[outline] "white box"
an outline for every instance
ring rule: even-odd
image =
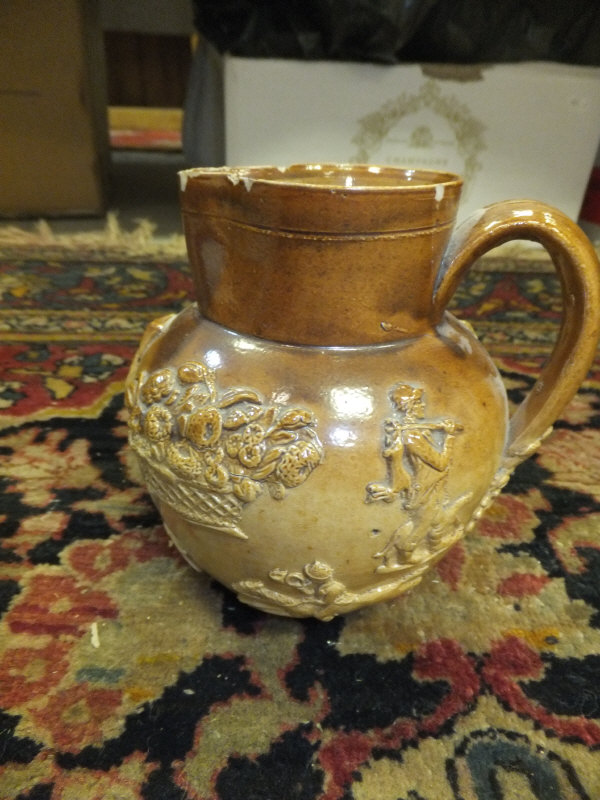
[[[460,218],[483,205],[505,199],[527,198],[545,201],[577,219],[600,136],[600,69],[537,62],[497,65],[408,65],[386,66],[358,63],[224,57],[222,63],[224,87],[224,160],[229,165],[271,164],[282,165],[297,162],[363,162],[432,168],[457,172],[466,180]]]

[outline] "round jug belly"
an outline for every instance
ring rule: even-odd
[[[254,607],[289,616],[313,616],[324,619],[401,593],[418,583],[425,570],[465,533],[499,489],[498,476],[508,427],[506,396],[496,368],[471,331],[449,314],[431,334],[395,343],[352,347],[310,347],[280,344],[241,335],[202,318],[195,305],[152,326],[134,364],[128,387],[131,441],[141,463],[144,480],[176,545],[195,568],[205,570]]]

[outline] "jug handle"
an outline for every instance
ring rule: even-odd
[[[485,252],[509,240],[530,240],[538,242],[546,249],[560,278],[563,305],[562,322],[554,348],[537,381],[510,419],[507,445],[504,453],[505,465],[510,470],[535,450],[564,408],[578,390],[593,361],[600,333],[600,266],[594,249],[582,230],[564,214],[551,206],[536,201],[519,200],[496,203],[472,214],[453,234],[438,273],[433,301],[436,318],[440,318],[466,271]]]

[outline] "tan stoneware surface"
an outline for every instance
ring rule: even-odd
[[[194,567],[206,571],[251,605],[281,615],[327,618],[397,595],[415,586],[427,569],[472,528],[518,464],[536,448],[589,370],[600,331],[599,265],[591,245],[576,225],[556,209],[534,201],[502,202],[479,211],[453,233],[462,180],[453,174],[362,165],[298,165],[287,168],[200,168],[181,173],[181,209],[196,293],[194,305],[150,324],[132,366],[127,387],[130,438],[148,488],[176,545]],[[445,310],[467,268],[487,250],[512,238],[541,241],[551,255],[562,283],[564,319],[554,351],[530,394],[510,419],[505,391],[496,367],[469,327]]]

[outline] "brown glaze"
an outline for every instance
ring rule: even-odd
[[[543,245],[550,255],[561,280],[563,307],[563,318],[559,336],[550,359],[543,369],[535,386],[511,420],[510,447],[519,452],[525,452],[531,443],[539,440],[553,423],[577,390],[588,371],[595,352],[600,331],[599,264],[594,248],[579,227],[560,211],[540,202],[525,200],[515,200],[492,205],[467,219],[454,236],[441,265],[433,302],[436,317],[442,314],[466,271],[479,257],[492,248],[513,239],[536,241]]]
[[[576,226],[556,210],[534,202],[501,203],[479,212],[450,238],[460,192],[461,179],[445,173],[343,165],[300,165],[281,170],[271,167],[190,170],[182,174],[182,210],[198,303],[151,325],[133,363],[127,387],[130,438],[149,488],[173,540],[193,565],[210,573],[250,604],[278,614],[326,618],[400,594],[417,584],[426,570],[471,529],[520,461],[532,452],[578,386],[591,363],[599,332],[599,267],[592,248]],[[445,310],[466,269],[486,250],[512,237],[534,239],[546,246],[561,276],[565,314],[557,345],[534,390],[509,421],[506,396],[498,371],[472,332]]]
[[[243,333],[292,344],[351,345],[379,343],[419,334],[431,326],[431,297],[436,273],[453,227],[462,181],[451,174],[372,167],[295,166],[283,172],[272,168],[252,168],[241,171],[221,170],[193,172],[181,196],[185,232],[201,311],[208,319]]]

